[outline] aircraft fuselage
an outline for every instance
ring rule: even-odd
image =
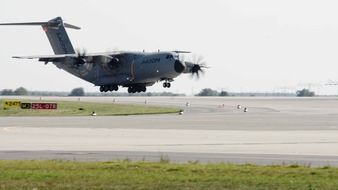
[[[107,55],[119,61],[110,62],[109,58],[105,58],[89,60],[81,65],[74,67],[73,60],[67,59],[61,62],[53,62],[56,66],[80,78],[92,83],[97,86],[118,85],[127,86],[135,84],[147,86],[159,81],[166,80],[171,81],[182,73],[185,68],[184,64],[179,61],[177,52],[155,52],[151,53],[139,52],[121,52],[121,53],[114,55],[115,54]]]

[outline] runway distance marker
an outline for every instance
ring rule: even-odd
[[[57,109],[57,103],[21,103],[20,107],[22,108],[20,109]]]
[[[4,107],[20,107],[21,102],[19,101],[4,101]]]
[[[31,109],[57,109],[57,103],[31,103]]]
[[[22,108],[20,109],[31,109],[31,103],[21,103],[20,107]]]

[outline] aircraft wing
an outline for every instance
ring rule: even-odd
[[[46,65],[49,62],[60,62],[60,61],[68,56],[71,57],[75,57],[78,55],[74,54],[65,54],[63,55],[54,55],[38,56],[14,56],[11,58],[24,59],[38,59],[40,61],[45,62]]]
[[[60,55],[56,55],[34,56],[14,56],[11,58],[24,59],[38,59],[38,61],[45,62],[46,65],[49,62],[62,62],[64,59],[69,58],[75,58],[79,56],[78,54],[58,54]],[[91,54],[81,55],[81,58],[87,60],[99,60],[103,58],[112,58],[112,56],[120,54],[121,53],[114,53],[116,54],[108,53],[94,53],[96,54]]]

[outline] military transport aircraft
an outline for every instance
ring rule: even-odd
[[[81,28],[70,24],[64,23],[61,17],[57,17],[47,22],[10,23],[2,23],[1,25],[41,25],[47,36],[55,55],[41,56],[13,56],[13,58],[25,59],[38,59],[46,64],[51,62],[59,68],[64,70],[82,79],[100,87],[100,92],[117,91],[119,87],[128,87],[128,93],[146,92],[146,87],[150,86],[159,81],[164,81],[163,88],[170,88],[172,80],[183,73],[189,73],[198,77],[205,67],[205,62],[199,58],[193,61],[185,61],[183,54],[190,53],[185,51],[161,51],[149,53],[147,52],[131,52],[125,51],[90,54],[78,51],[76,53],[72,45],[65,28],[78,29]]]

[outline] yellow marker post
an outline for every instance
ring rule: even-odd
[[[20,107],[21,102],[19,101],[4,101],[4,107]]]

